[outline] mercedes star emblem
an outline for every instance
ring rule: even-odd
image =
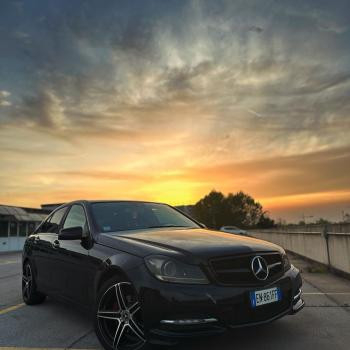
[[[256,256],[252,259],[251,264],[251,269],[253,273],[257,279],[262,281],[267,279],[269,274],[269,269],[266,261],[263,257],[259,256]]]

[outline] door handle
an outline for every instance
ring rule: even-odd
[[[57,240],[55,240],[52,244],[53,248],[59,248],[60,246],[60,242]]]

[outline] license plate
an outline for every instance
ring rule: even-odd
[[[282,294],[280,288],[276,287],[273,288],[256,291],[252,291],[250,292],[250,296],[251,306],[254,308],[263,305],[272,303],[277,302],[282,299]]]

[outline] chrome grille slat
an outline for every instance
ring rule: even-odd
[[[282,262],[278,262],[273,264],[268,265],[269,269],[271,269],[282,264]]]
[[[250,271],[250,269],[248,268],[242,268],[238,269],[226,269],[220,270],[220,273],[246,273]]]
[[[214,258],[210,259],[209,264],[216,279],[219,284],[240,286],[240,285],[244,286],[249,285],[249,286],[265,284],[273,281],[282,276],[283,272],[282,255],[278,252],[256,252],[242,255]],[[269,267],[269,277],[264,281],[259,281],[254,275],[251,270],[251,260],[256,256],[262,256],[266,261]]]

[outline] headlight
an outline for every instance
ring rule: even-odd
[[[283,269],[284,271],[288,271],[291,267],[291,265],[288,257],[286,253],[282,254],[282,259]]]
[[[157,278],[162,281],[178,283],[193,284],[206,284],[210,283],[202,271],[198,266],[186,264],[165,256],[150,256],[145,258],[146,265],[152,274]]]

